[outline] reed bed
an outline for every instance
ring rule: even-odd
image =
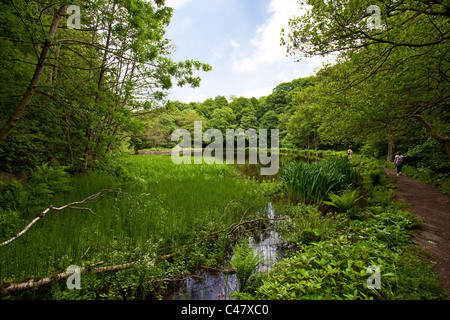
[[[25,278],[44,277],[64,270],[70,265],[84,266],[88,264],[103,261],[108,264],[118,264],[150,259],[162,254],[168,254],[196,242],[201,235],[214,230],[219,230],[239,221],[251,202],[259,197],[258,182],[239,178],[234,168],[225,164],[201,165],[176,165],[172,163],[170,156],[129,156],[111,157],[104,169],[70,178],[70,191],[58,192],[47,205],[59,206],[83,199],[104,189],[116,189],[121,191],[108,193],[99,202],[88,204],[94,215],[86,210],[67,209],[57,212],[51,211],[21,237],[6,246],[0,248],[0,283],[21,281]],[[267,206],[267,200],[260,198],[247,213],[249,218]],[[17,233],[26,225],[24,218],[23,225],[17,226]],[[231,200],[241,200],[234,202],[225,209]]]
[[[337,158],[329,157],[321,161],[309,163],[301,162],[294,162],[282,167],[282,182],[288,192],[293,196],[304,202],[311,203],[321,203],[328,200],[331,193],[340,195],[352,186],[358,184],[358,175],[353,169],[348,161]]]

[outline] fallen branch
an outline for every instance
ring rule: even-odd
[[[84,199],[80,201],[74,202],[64,205],[60,207],[54,207],[51,205],[43,211],[37,215],[35,219],[34,219],[19,233],[8,240],[0,244],[0,247],[4,246],[12,242],[21,236],[31,228],[36,222],[47,214],[51,210],[60,211],[67,208],[71,209],[86,210],[92,214],[96,216],[101,217],[93,212],[90,208],[82,207],[77,207],[73,205],[76,205],[88,203],[95,203],[99,201],[97,198],[102,197],[104,192],[110,192],[123,193],[117,190],[111,189],[105,189]]]
[[[228,209],[232,203],[237,202],[241,202],[249,204],[248,202],[242,200],[236,199],[234,199],[229,202],[224,210],[224,211],[218,221],[219,224],[225,215]]]
[[[200,266],[200,268],[204,269],[213,270],[211,271],[221,272],[225,274],[237,273],[236,272],[236,270],[232,268],[228,269],[220,269],[207,266]]]
[[[63,280],[69,277],[75,273],[72,271],[60,273],[46,278],[39,278],[24,282],[15,284],[7,283],[0,286],[0,295],[12,294],[18,292],[37,288],[44,285],[54,282]],[[94,273],[98,273],[111,271],[115,271],[130,268],[138,262],[135,262],[113,266],[101,267],[92,269],[92,267],[100,265],[104,263],[103,261],[98,263],[89,265],[85,267],[80,268],[80,274],[87,271]]]
[[[242,222],[235,224],[234,224],[227,229],[232,229],[227,233],[227,237],[228,236],[236,230],[239,226],[255,222],[262,221],[273,221],[284,220],[287,218],[260,218],[256,219]]]
[[[170,278],[158,279],[154,279],[151,281],[152,283],[157,282],[176,282],[183,281],[187,280],[191,278],[196,278],[203,279],[205,278],[197,275],[190,275],[184,278]]]
[[[205,236],[200,240],[188,246],[178,250],[178,251],[170,254],[159,256],[160,259],[170,259],[174,257],[175,255],[188,250],[193,247],[198,245],[207,239],[215,235],[222,233],[227,232],[227,237],[235,231],[238,227],[243,225],[260,221],[271,221],[284,220],[287,218],[260,218],[252,220],[251,220],[238,223],[235,223],[228,227],[222,230],[217,231],[210,233]]]

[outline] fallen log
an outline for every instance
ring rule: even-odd
[[[220,272],[226,274],[231,274],[236,273],[236,270],[232,268],[228,269],[222,269],[206,266],[201,265],[200,268],[210,270],[216,272]]]
[[[208,234],[198,241],[186,247],[180,249],[176,252],[170,254],[164,255],[159,256],[158,258],[163,259],[167,259],[167,260],[172,258],[176,255],[200,244],[207,239],[213,236],[218,234],[227,232],[227,237],[237,230],[237,228],[243,225],[256,222],[263,221],[275,221],[284,220],[287,218],[257,218],[259,219],[250,220],[237,223],[235,223],[226,228],[222,230],[216,231],[213,232]]]
[[[69,277],[75,273],[72,271],[68,271],[66,272],[62,272],[46,278],[33,279],[25,282],[13,284],[14,283],[5,283],[0,286],[0,296],[3,295],[16,293],[22,291],[33,289],[37,288],[44,285],[63,280]],[[128,263],[119,265],[94,268],[93,267],[104,263],[103,261],[98,263],[85,266],[85,267],[80,268],[80,274],[87,271],[89,272],[96,273],[115,271],[129,268],[136,264],[137,262]]]

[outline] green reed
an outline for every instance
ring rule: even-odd
[[[56,194],[48,205],[52,204],[57,207],[72,202],[81,200],[104,189],[116,189],[122,192],[106,192],[104,197],[95,203],[78,205],[82,207],[89,207],[96,215],[84,210],[67,209],[60,211],[51,211],[21,237],[6,246],[0,248],[0,282],[17,282],[29,277],[45,277],[64,270],[71,264],[81,266],[102,261],[108,264],[118,264],[141,260],[142,258],[171,253],[198,241],[202,235],[225,228],[234,222],[238,222],[249,205],[259,195],[257,182],[240,178],[233,167],[225,164],[201,165],[176,165],[172,163],[170,156],[117,156],[111,158],[102,170],[72,177],[69,190]],[[260,208],[268,204],[261,198],[246,215],[246,218],[258,213]],[[224,215],[225,209],[231,200],[242,200],[231,203]],[[17,226],[18,232],[28,223],[24,221],[23,226]]]
[[[288,192],[297,197],[301,200],[306,202],[319,203],[329,199],[328,198],[331,193],[340,194],[347,189],[353,184],[357,184],[358,180],[358,175],[352,168],[349,162],[341,159],[330,157],[318,162],[308,163],[303,162],[291,163],[282,168],[282,182]]]

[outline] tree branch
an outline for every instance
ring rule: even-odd
[[[110,189],[105,189],[84,199],[80,201],[70,203],[60,207],[54,207],[51,205],[43,211],[37,215],[37,217],[30,222],[22,231],[8,240],[0,244],[0,247],[7,245],[15,240],[27,232],[36,222],[47,214],[51,210],[55,210],[60,211],[67,208],[71,209],[86,210],[92,214],[96,216],[101,217],[96,214],[89,208],[83,207],[75,207],[73,206],[85,203],[94,203],[99,201],[98,197],[103,197],[103,192],[113,192],[122,193],[121,191]]]

